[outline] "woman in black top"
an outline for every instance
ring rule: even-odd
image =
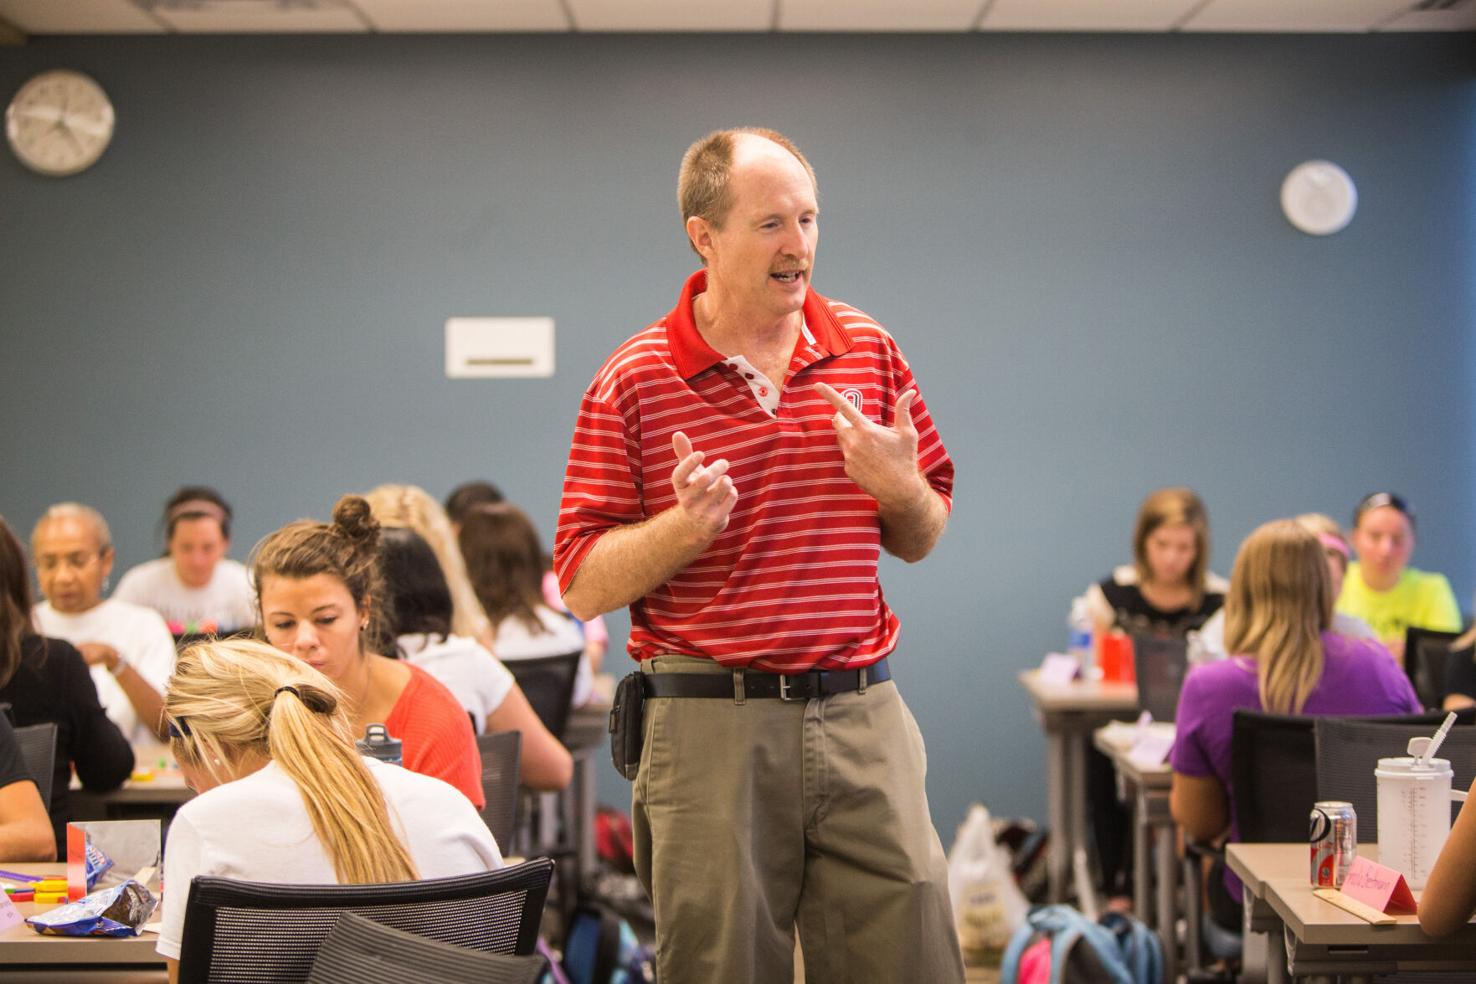
[[[58,729],[53,787],[49,811],[58,845],[58,857],[65,857],[65,828],[70,816],[69,782],[73,765],[85,790],[106,791],[118,788],[132,772],[135,755],[124,736],[104,712],[88,669],[80,654],[69,643],[37,636],[32,629],[32,597],[22,547],[9,526],[0,517],[0,703],[10,704],[8,715],[17,727],[54,722]]]
[[[1151,493],[1140,506],[1133,537],[1133,564],[1123,566],[1089,589],[1086,596],[1098,634],[1115,628],[1131,634],[1183,637],[1190,631],[1200,628],[1223,604],[1228,582],[1208,570],[1210,543],[1207,513],[1198,496],[1190,488],[1164,488]]]
[[[1098,641],[1107,631],[1120,630],[1129,634],[1182,638],[1201,627],[1223,604],[1228,583],[1208,570],[1210,539],[1207,513],[1201,499],[1189,488],[1173,487],[1153,491],[1140,506],[1132,541],[1134,563],[1117,568],[1111,576],[1089,587],[1086,597]],[[1132,892],[1130,816],[1117,799],[1115,771],[1108,759],[1095,749],[1088,749],[1087,766],[1088,803],[1106,895],[1115,905],[1126,905]]]

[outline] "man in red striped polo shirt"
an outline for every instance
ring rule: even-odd
[[[951,504],[953,468],[901,352],[889,334],[861,312],[810,289],[819,218],[813,170],[792,142],[771,130],[729,130],[712,134],[690,147],[681,166],[679,196],[688,237],[704,268],[687,280],[674,310],[615,350],[585,392],[571,447],[555,548],[555,565],[568,607],[581,619],[629,605],[632,623],[629,649],[644,672],[644,743],[633,796],[637,870],[655,905],[658,977],[664,984],[790,981],[796,925],[810,982],[963,981],[962,967],[947,894],[945,859],[925,801],[923,739],[889,676],[900,624],[883,599],[876,571],[881,548],[912,562],[927,556],[943,531]]]

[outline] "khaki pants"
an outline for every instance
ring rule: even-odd
[[[947,891],[946,861],[928,810],[924,786],[925,752],[918,728],[891,681],[857,692],[790,704],[777,699],[653,698],[645,703],[644,746],[632,804],[636,871],[653,900],[657,934],[657,978],[664,984],[782,984],[793,980],[794,929],[798,925],[807,984],[953,984],[965,978]],[[708,660],[666,655],[641,664],[646,672],[731,672]]]

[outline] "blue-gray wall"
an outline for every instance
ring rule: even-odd
[[[0,154],[0,512],[26,531],[47,502],[73,497],[102,506],[114,525],[123,567],[152,555],[157,506],[179,482],[215,483],[239,506],[238,556],[274,526],[301,515],[325,516],[336,495],[391,480],[419,482],[438,495],[466,476],[493,477],[550,532],[577,396],[609,349],[669,307],[692,264],[674,209],[675,164],[688,141],[717,125],[760,122],[793,134],[819,170],[824,211],[817,285],[888,324],[908,353],[958,465],[958,504],[945,542],[923,565],[886,564],[883,582],[906,627],[896,669],[930,745],[930,796],[946,843],[973,798],[1001,812],[1043,815],[1042,744],[1013,676],[1064,640],[1066,599],[1124,558],[1136,503],[1151,486],[1187,482],[1204,493],[1215,523],[1214,568],[1227,573],[1236,543],[1260,520],[1317,508],[1343,518],[1362,492],[1386,486],[1408,493],[1422,511],[1417,563],[1449,573],[1464,604],[1476,582],[1476,346],[1476,72],[1464,37],[908,36],[41,39],[0,51],[0,95],[42,68],[76,66],[102,81],[117,105],[118,135],[99,166],[77,178],[42,180]],[[551,381],[449,382],[441,376],[443,319],[466,314],[554,316],[560,371]],[[1318,156],[1340,162],[1359,184],[1360,213],[1346,232],[1320,240],[1295,233],[1278,212],[1278,184],[1293,164]],[[607,773],[604,796],[618,802],[626,787]]]

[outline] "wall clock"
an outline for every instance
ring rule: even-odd
[[[1288,220],[1299,230],[1310,235],[1324,236],[1338,232],[1347,226],[1353,217],[1357,206],[1357,191],[1349,175],[1339,165],[1323,160],[1311,160],[1298,165],[1286,176],[1281,189],[1282,209]]]
[[[114,109],[106,93],[93,79],[77,71],[58,68],[38,74],[24,84],[11,101],[6,111],[6,135],[11,149],[22,163],[39,174],[56,177],[79,173],[94,164],[107,148],[114,132]]]

